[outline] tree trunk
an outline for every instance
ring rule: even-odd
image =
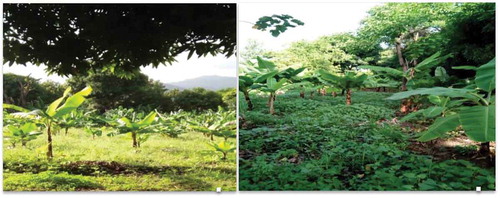
[[[270,94],[269,103],[269,110],[271,111],[269,111],[272,116],[274,113],[274,93],[272,93]]]
[[[246,102],[247,102],[248,110],[253,110],[253,105],[249,96],[249,94],[247,90],[245,90],[243,91]]]
[[[480,148],[479,153],[483,156],[488,156],[489,158],[490,150],[490,142],[482,142],[480,146]]]
[[[65,128],[65,135],[68,135],[68,129],[70,128]]]
[[[407,64],[406,63],[402,53],[402,47],[401,38],[397,38],[399,39],[396,39],[396,52],[398,57],[399,63],[402,67],[403,69],[403,73],[405,72],[409,69]],[[401,88],[402,91],[406,91],[407,89],[407,85],[406,87],[407,81],[408,80],[404,77],[403,76]]]
[[[214,141],[214,137],[213,134],[210,134],[210,137],[211,141]]]
[[[346,89],[342,89],[341,95],[344,96],[345,94]]]
[[[225,152],[223,152],[223,156],[222,160],[226,160],[227,158],[227,153]]]
[[[135,132],[132,132],[133,147],[136,148],[138,147],[137,136]]]
[[[324,88],[321,89],[321,94],[322,96],[326,96],[326,89]]]
[[[351,89],[347,89],[346,94],[346,105],[351,105]]]
[[[26,147],[27,141],[21,141],[22,146],[25,147]]]
[[[52,140],[51,127],[51,123],[49,123],[48,126],[47,133],[48,137],[47,139],[48,143],[48,147],[47,154],[46,154],[48,159],[51,160],[53,157],[53,153]]]

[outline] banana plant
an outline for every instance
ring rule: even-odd
[[[362,87],[364,82],[367,78],[368,77],[366,74],[358,75],[355,73],[350,71],[346,71],[343,76],[337,76],[328,72],[324,70],[319,70],[318,72],[323,80],[327,81],[328,82],[341,88],[346,90],[346,105],[351,105],[352,101],[351,100],[352,89],[354,88],[358,88]]]
[[[57,119],[57,122],[59,126],[65,130],[65,135],[67,135],[70,128],[76,128],[81,127],[85,124],[86,120],[86,116],[92,112],[83,113],[83,111],[77,111],[75,110],[70,113],[63,116],[59,119]]]
[[[95,139],[96,136],[102,136],[103,132],[106,131],[106,127],[102,126],[104,127],[98,128],[90,126],[86,126],[84,129],[85,132],[91,135],[92,135],[92,139]]]
[[[454,105],[444,113],[441,117],[437,118],[434,122],[418,139],[420,141],[427,141],[441,137],[447,132],[454,130],[461,125],[467,136],[471,139],[478,142],[482,142],[480,152],[483,153],[489,153],[489,141],[495,141],[495,104],[493,95],[495,88],[495,58],[489,62],[477,68],[473,86],[469,86],[465,88],[447,88],[443,87],[423,88],[394,94],[387,99],[396,100],[410,97],[414,95],[423,95],[440,96],[440,98],[450,98],[451,102],[461,104],[467,102],[477,105],[472,106]]]
[[[113,126],[117,128],[116,133],[110,133],[107,135],[112,136],[118,134],[129,134],[132,140],[132,144],[133,148],[139,148],[141,142],[143,142],[148,138],[143,138],[147,136],[142,134],[155,133],[151,126],[155,120],[157,114],[154,110],[146,116],[141,120],[139,120],[139,117],[142,117],[143,113],[132,113],[131,119],[124,117],[120,118],[115,121],[108,122]],[[143,141],[137,141],[141,139]]]
[[[159,118],[158,122],[153,127],[154,130],[158,133],[166,135],[170,137],[175,138],[179,135],[186,132],[188,128],[188,123],[186,119],[185,115],[175,112],[176,113],[171,113],[168,115],[162,115],[161,113],[157,112],[157,114]]]
[[[266,82],[266,86],[261,88],[262,91],[267,92],[269,93],[269,97],[268,101],[269,107],[269,112],[272,116],[275,112],[274,105],[276,93],[279,90],[285,87],[285,82],[286,84],[288,80],[284,78],[281,79],[277,82],[275,78],[273,77],[269,77]]]
[[[71,87],[68,87],[63,94],[63,96],[54,101],[49,105],[45,111],[37,109],[31,111],[15,105],[7,104],[3,105],[4,109],[13,109],[21,112],[12,113],[12,115],[29,119],[37,120],[37,121],[45,126],[47,130],[47,151],[46,155],[49,160],[53,158],[52,133],[51,128],[58,125],[57,120],[77,109],[86,99],[85,97],[91,94],[92,88],[89,86],[76,93],[71,95]]]
[[[254,83],[253,79],[247,76],[239,76],[239,91],[241,91],[244,95],[245,99],[247,103],[247,108],[249,111],[253,110],[253,104],[250,98],[249,93],[249,92],[254,84]]]
[[[314,95],[315,90],[319,90],[325,87],[325,83],[322,82],[317,73],[315,73],[315,74],[302,77],[300,82],[296,83],[300,85],[300,96],[301,98],[305,98],[305,93],[307,92],[311,93],[310,94],[311,99]]]
[[[201,132],[206,136],[210,137],[213,142],[215,136],[224,136],[237,133],[235,131],[235,124],[236,116],[234,111],[226,111],[220,106],[217,112],[210,110],[206,112],[187,121],[190,125],[189,127],[193,130]]]
[[[32,122],[28,122],[20,126],[10,125],[6,126],[3,131],[3,135],[4,139],[9,140],[14,148],[16,145],[16,143],[20,142],[24,148],[28,142],[35,139],[40,135],[43,133],[39,131],[38,132],[38,128],[36,124]]]
[[[270,110],[273,109],[273,115],[274,113],[274,104],[275,96],[275,91],[269,90],[277,87],[270,87],[268,83],[273,83],[269,81],[270,77],[275,79],[276,83],[290,81],[294,81],[298,74],[299,74],[305,70],[305,68],[297,68],[299,69],[288,68],[283,70],[279,70],[274,63],[268,60],[265,60],[260,57],[257,57],[257,65],[253,65],[245,68],[245,75],[240,76],[239,84],[240,90],[244,93],[246,101],[249,106],[249,110],[253,109],[253,106],[248,95],[248,91],[252,89],[259,89],[266,92],[270,92],[270,98],[268,102],[268,106],[270,106]]]
[[[442,56],[440,52],[438,52],[428,57],[414,67],[410,68],[406,71],[402,71],[394,68],[377,66],[367,65],[358,66],[359,69],[367,69],[373,71],[378,77],[383,78],[386,76],[389,76],[393,78],[402,79],[403,81],[402,83],[398,83],[398,85],[401,85],[401,90],[406,91],[408,86],[409,89],[414,89],[419,87],[423,84],[432,85],[433,83],[433,78],[430,74],[433,68],[436,67],[434,70],[434,77],[443,82],[447,80],[449,76],[444,68],[438,65],[451,56],[451,54],[446,55]],[[397,84],[391,83],[391,87],[392,86]],[[426,83],[421,83],[425,81]]]
[[[223,155],[222,160],[226,160],[227,159],[227,155],[230,151],[231,152],[235,151],[236,147],[229,143],[225,141],[219,143],[218,144],[216,143],[210,142],[212,143],[207,143],[207,145],[217,151],[221,152]]]

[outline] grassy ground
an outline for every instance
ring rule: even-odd
[[[363,92],[358,91],[353,94],[352,106],[345,106],[345,97],[320,96],[300,98],[298,92],[288,92],[277,97],[275,105],[276,115],[268,115],[267,97],[252,94],[251,97],[255,107],[254,111],[246,111],[246,101],[240,97],[240,129],[239,133],[240,143],[240,178],[240,191],[288,190],[399,190],[475,190],[476,186],[481,186],[483,190],[494,190],[495,177],[494,168],[480,167],[468,160],[459,160],[451,156],[446,159],[438,159],[431,155],[423,155],[409,148],[418,133],[406,128],[393,120],[400,102],[384,100],[390,93]],[[457,148],[463,150],[467,148]]]
[[[107,137],[107,136],[98,137],[94,139],[80,129],[70,129],[69,135],[59,134],[53,137],[54,153],[54,159],[50,162],[45,159],[45,152],[46,136],[42,135],[28,144],[26,148],[19,147],[9,148],[10,144],[4,142],[4,191],[68,191],[79,190],[102,191],[214,191],[218,187],[222,187],[223,191],[236,191],[236,153],[229,154],[226,161],[221,161],[221,154],[210,149],[206,144],[210,140],[199,133],[192,132],[183,134],[176,138],[171,138],[157,134],[153,135],[136,150],[132,148],[132,141],[124,136]],[[224,139],[216,137],[216,143]],[[234,137],[230,142],[235,143]]]

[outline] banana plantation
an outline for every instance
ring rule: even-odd
[[[102,114],[81,107],[92,93],[92,87],[88,87],[74,94],[68,87],[62,96],[43,109],[28,109],[11,104],[4,104],[3,120],[4,124],[4,189],[10,191],[75,191],[88,190],[93,191],[154,190],[158,191],[211,190],[217,185],[229,190],[235,190],[235,144],[236,130],[234,110],[227,110],[221,107],[217,110],[209,110],[201,112],[193,112],[179,111],[164,113],[154,110],[150,112],[124,108],[111,109]],[[156,185],[150,185],[153,180]]]
[[[295,41],[283,50],[266,50],[255,40],[241,52],[239,84],[239,183],[241,191],[291,190],[378,191],[475,191],[477,186],[486,191],[495,191],[495,3],[385,3],[371,8],[355,32],[337,33],[320,37],[315,40]]]
[[[194,79],[191,73],[179,72],[184,67],[220,67],[221,62],[227,62],[234,53],[236,34],[236,4],[136,4],[3,4],[4,31],[3,36],[3,191],[215,191],[218,187],[225,191],[236,191],[236,90],[234,85],[216,88],[192,83],[186,87],[172,85],[172,75],[183,82]],[[208,66],[186,61],[195,55],[200,59],[207,55],[213,55],[219,61]],[[188,58],[176,59],[181,54]],[[183,62],[180,67],[173,62]],[[197,41],[203,41],[202,49]]]

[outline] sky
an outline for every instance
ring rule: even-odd
[[[371,8],[381,3],[239,3],[239,38],[240,50],[244,48],[248,43],[249,38],[261,42],[265,50],[278,50],[285,49],[288,44],[294,41],[305,40],[314,40],[321,36],[344,32],[353,32],[357,30],[362,19],[368,15],[366,12]],[[253,24],[262,16],[270,16],[274,14],[288,14],[305,23],[305,25],[289,29],[277,37],[273,37],[268,31],[261,31],[252,28]]]
[[[202,76],[212,75],[223,76],[236,77],[236,64],[237,66],[236,56],[232,56],[227,58],[223,55],[212,56],[208,55],[205,57],[198,58],[194,56],[187,60],[188,53],[183,53],[176,57],[177,61],[170,65],[165,66],[159,65],[157,69],[150,66],[141,68],[142,72],[154,80],[158,80],[164,83],[169,83],[181,81]],[[6,63],[3,67],[3,73],[12,73],[25,76],[31,74],[30,76],[44,81],[50,80],[62,83],[68,78],[62,77],[55,75],[47,75],[44,70],[46,67],[42,65],[38,67],[31,64],[23,65],[15,65],[15,64],[9,67]]]

